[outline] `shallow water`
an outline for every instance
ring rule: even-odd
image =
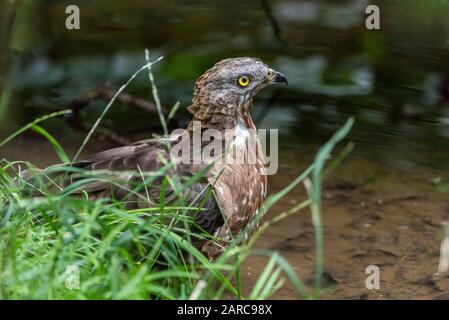
[[[10,93],[9,104],[0,103],[0,135],[4,136],[38,116],[67,107],[72,100],[99,84],[109,81],[112,88],[118,88],[135,71],[145,63],[143,49],[150,48],[153,59],[164,54],[164,60],[156,66],[155,73],[162,101],[166,107],[181,101],[179,126],[183,124],[195,79],[219,59],[236,56],[257,56],[287,76],[290,86],[267,89],[256,98],[253,111],[259,128],[280,128],[280,171],[270,178],[270,192],[277,192],[311,162],[320,145],[352,115],[357,121],[347,141],[355,142],[355,149],[325,184],[323,207],[325,234],[325,268],[329,284],[338,287],[326,294],[325,298],[439,298],[447,292],[446,280],[435,276],[444,222],[449,220],[449,175],[449,4],[444,1],[394,0],[381,2],[381,31],[369,31],[364,28],[364,9],[369,1],[234,1],[196,2],[132,0],[124,1],[81,1],[81,30],[71,31],[64,28],[66,1],[40,1],[4,2],[0,4],[0,76],[3,98],[6,91]],[[305,211],[270,228],[258,242],[257,246],[278,249],[291,261],[305,280],[313,278],[314,242],[309,213]],[[131,140],[149,136],[160,129],[156,115],[116,104],[101,126]],[[57,158],[46,142],[31,133],[0,149],[0,158],[31,161],[42,166],[56,162]],[[64,120],[46,121],[45,126],[73,155],[86,133],[72,130]],[[369,291],[364,286],[365,266],[377,263],[381,268],[381,291]],[[128,87],[127,92],[143,98],[152,97],[145,75],[141,75]],[[283,211],[306,197],[299,187],[269,214]],[[89,127],[106,104],[97,101],[81,112],[82,117]],[[265,262],[255,258],[248,261],[247,287],[251,283]],[[93,152],[114,145],[110,142],[93,140],[86,152]],[[288,283],[276,297],[297,298]]]

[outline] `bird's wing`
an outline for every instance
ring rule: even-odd
[[[180,176],[180,183],[184,183],[201,171],[205,171],[205,164],[179,164],[175,167],[169,163],[170,154],[166,144],[159,139],[148,139],[125,146],[104,151],[85,158],[68,166],[60,165],[53,166],[43,170],[28,170],[21,172],[20,177],[29,185],[34,185],[39,188],[39,184],[43,181],[50,184],[56,181],[62,187],[78,184],[76,190],[88,192],[90,198],[113,198],[125,202],[128,208],[145,207],[151,206],[148,200],[156,204],[161,201],[161,190],[165,176]],[[202,210],[192,210],[193,219],[200,228],[212,234],[223,224],[223,218],[207,177],[211,174],[206,171],[204,177],[196,178],[194,183],[189,183],[184,193],[186,205],[201,206]],[[165,205],[169,205],[177,196],[167,183],[166,185],[163,200]],[[151,184],[142,182],[147,181],[151,180]],[[70,168],[70,174],[66,169]],[[78,169],[72,173],[74,168]],[[31,192],[38,190],[34,188]]]
[[[87,170],[114,173],[125,173],[118,177],[118,183],[113,186],[107,181],[96,181],[83,186],[83,190],[96,193],[103,197],[112,194],[118,199],[129,196],[129,190],[133,188],[133,184],[142,185],[143,179],[153,174],[158,176],[152,181],[150,189],[140,188],[142,199],[149,195],[152,201],[156,203],[160,201],[162,181],[166,175],[177,175],[182,183],[202,171],[204,175],[196,180],[186,190],[184,194],[186,205],[201,206],[202,210],[193,213],[195,223],[204,230],[212,234],[217,228],[223,224],[223,218],[209,182],[207,178],[210,174],[204,164],[178,164],[175,169],[168,160],[170,154],[166,144],[158,139],[151,139],[138,142],[128,146],[107,150],[93,155],[73,165]],[[176,196],[168,184],[165,188],[164,202],[167,206]],[[141,200],[142,206],[148,206],[148,202]]]
[[[149,175],[155,174],[165,166],[164,162],[169,158],[167,148],[155,139],[140,142],[127,146],[116,148],[97,153],[71,165],[84,170],[82,174],[74,174],[69,177],[70,183],[74,183],[91,172],[97,180],[88,184],[83,185],[82,189],[89,192],[93,192],[102,193],[101,196],[105,196],[110,191],[114,192],[114,196],[121,199],[125,194],[129,193],[129,189],[138,182],[142,183]]]

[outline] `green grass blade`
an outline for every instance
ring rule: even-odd
[[[62,147],[52,135],[42,127],[36,124],[31,126],[31,129],[37,133],[38,133],[46,138],[52,146],[56,153],[59,157],[63,163],[68,163],[71,161],[70,160]]]
[[[318,152],[315,159],[315,167],[312,173],[312,188],[311,193],[312,205],[311,203],[312,220],[315,230],[316,253],[315,286],[314,295],[316,298],[319,294],[323,269],[323,234],[321,218],[321,182],[324,165],[335,145],[345,138],[348,134],[352,127],[354,122],[354,118],[349,118],[343,127],[336,132],[331,138]]]
[[[64,110],[56,112],[55,112],[41,117],[29,123],[12,134],[2,141],[0,143],[0,147],[2,147],[21,134],[31,128],[35,125],[42,122],[52,118],[61,116],[66,115],[72,113],[72,110]]]

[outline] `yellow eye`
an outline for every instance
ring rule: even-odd
[[[241,76],[238,80],[238,84],[242,87],[245,87],[249,85],[250,81],[249,77],[245,76]]]

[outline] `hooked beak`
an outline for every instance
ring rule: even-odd
[[[287,86],[288,84],[288,82],[284,75],[281,73],[272,69],[270,69],[269,72],[269,81],[272,83],[285,83]]]

